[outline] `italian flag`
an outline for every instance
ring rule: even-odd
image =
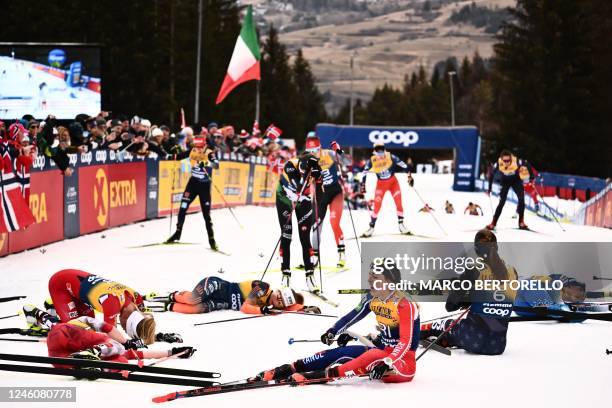
[[[226,75],[216,100],[216,104],[221,103],[224,99],[234,88],[243,83],[252,80],[260,80],[260,51],[252,16],[252,7],[248,6],[247,12],[240,34],[236,42]]]

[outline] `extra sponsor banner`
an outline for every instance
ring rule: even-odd
[[[63,199],[63,175],[58,171],[53,171],[36,172],[31,174],[31,190],[29,204],[31,210],[34,216],[36,223],[24,230],[17,231],[9,234],[8,239],[8,250],[12,253],[35,247],[52,242],[58,241],[64,238],[63,216],[64,212]]]
[[[275,201],[276,186],[278,182],[279,175],[267,170],[267,165],[255,165],[254,168],[253,187],[252,198],[252,204],[259,205],[273,205]]]
[[[108,200],[110,217],[109,224],[110,227],[116,226],[142,220],[146,218],[147,175],[146,163],[142,162],[136,162],[132,163],[125,163],[108,166],[109,170]]]
[[[228,161],[220,162],[220,168],[213,171],[213,182],[217,188],[213,187],[211,192],[212,198],[212,207],[216,208],[224,206],[226,201],[230,205],[242,205],[246,204],[247,198],[250,164],[246,163]]]
[[[79,174],[78,187],[79,196],[78,207],[80,220],[79,225],[81,234],[86,234],[102,230],[108,228],[109,224],[109,166],[104,165],[102,166],[92,166],[82,167],[78,169]]]

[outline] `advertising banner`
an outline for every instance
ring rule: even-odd
[[[134,163],[128,163],[116,164],[108,166],[109,172],[108,187],[109,227],[130,223],[145,219],[146,215],[146,194],[147,188],[146,165],[143,161]]]
[[[188,158],[182,161],[159,161],[158,176],[158,216],[165,216],[169,215],[172,208],[174,214],[178,213],[181,198],[191,174],[191,169]],[[189,212],[198,211],[200,208],[199,199],[196,198],[190,206]]]
[[[64,212],[63,199],[63,175],[58,171],[50,170],[52,171],[37,172],[31,173],[31,189],[29,203],[30,208],[37,222],[26,229],[10,233],[8,243],[8,250],[12,253],[39,246],[52,242],[58,241],[64,239],[64,233],[63,216]]]
[[[146,181],[147,185],[146,198],[146,219],[153,219],[158,217],[158,195],[159,179],[158,181],[159,174],[158,165],[159,161],[155,158],[147,158],[145,162],[146,164]]]
[[[73,238],[80,235],[79,208],[79,171],[75,171],[70,177],[63,177],[64,211],[64,238]]]
[[[226,201],[230,205],[245,205],[247,200],[248,183],[250,164],[246,163],[228,161],[220,162],[220,168],[213,171],[213,182],[217,188],[213,187],[211,192],[212,198],[212,207],[216,208],[224,206]],[[223,194],[223,198],[219,192]]]
[[[0,257],[8,254],[8,233],[0,233]]]
[[[109,166],[106,165],[98,166],[79,167],[78,190],[79,194],[78,207],[80,219],[80,234],[86,234],[102,230],[108,228],[110,207],[109,198]]]
[[[273,205],[275,202],[275,191],[279,175],[267,170],[267,165],[254,165],[253,189],[252,196],[252,204],[259,205]]]
[[[372,126],[347,126],[328,124],[317,124],[316,131],[321,140],[322,146],[329,146],[332,141],[336,141],[342,146],[368,148],[372,148],[374,144],[382,144],[391,149],[453,149],[455,153],[455,175],[453,189],[459,191],[473,191],[479,165],[480,147],[480,136],[477,128],[470,126],[446,127],[394,127]]]

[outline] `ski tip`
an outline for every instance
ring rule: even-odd
[[[169,394],[152,398],[152,402],[157,403],[161,403],[170,401],[174,399],[175,399],[176,393],[171,393]]]

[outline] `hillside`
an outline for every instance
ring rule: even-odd
[[[291,53],[301,47],[311,64],[320,89],[326,95],[326,107],[330,113],[336,111],[350,93],[350,72],[349,63],[351,55],[355,55],[354,74],[354,88],[356,97],[367,100],[377,86],[387,83],[398,85],[403,81],[404,75],[415,70],[422,64],[429,72],[435,63],[450,56],[461,58],[477,51],[484,57],[490,57],[494,41],[494,30],[485,26],[479,27],[467,22],[453,23],[448,20],[454,12],[458,13],[462,8],[474,4],[478,7],[503,8],[514,5],[514,0],[479,0],[473,1],[429,0],[243,0],[243,4],[253,4],[260,29],[264,33],[268,24],[273,24],[281,31],[281,39]],[[455,21],[467,21],[464,17]]]

